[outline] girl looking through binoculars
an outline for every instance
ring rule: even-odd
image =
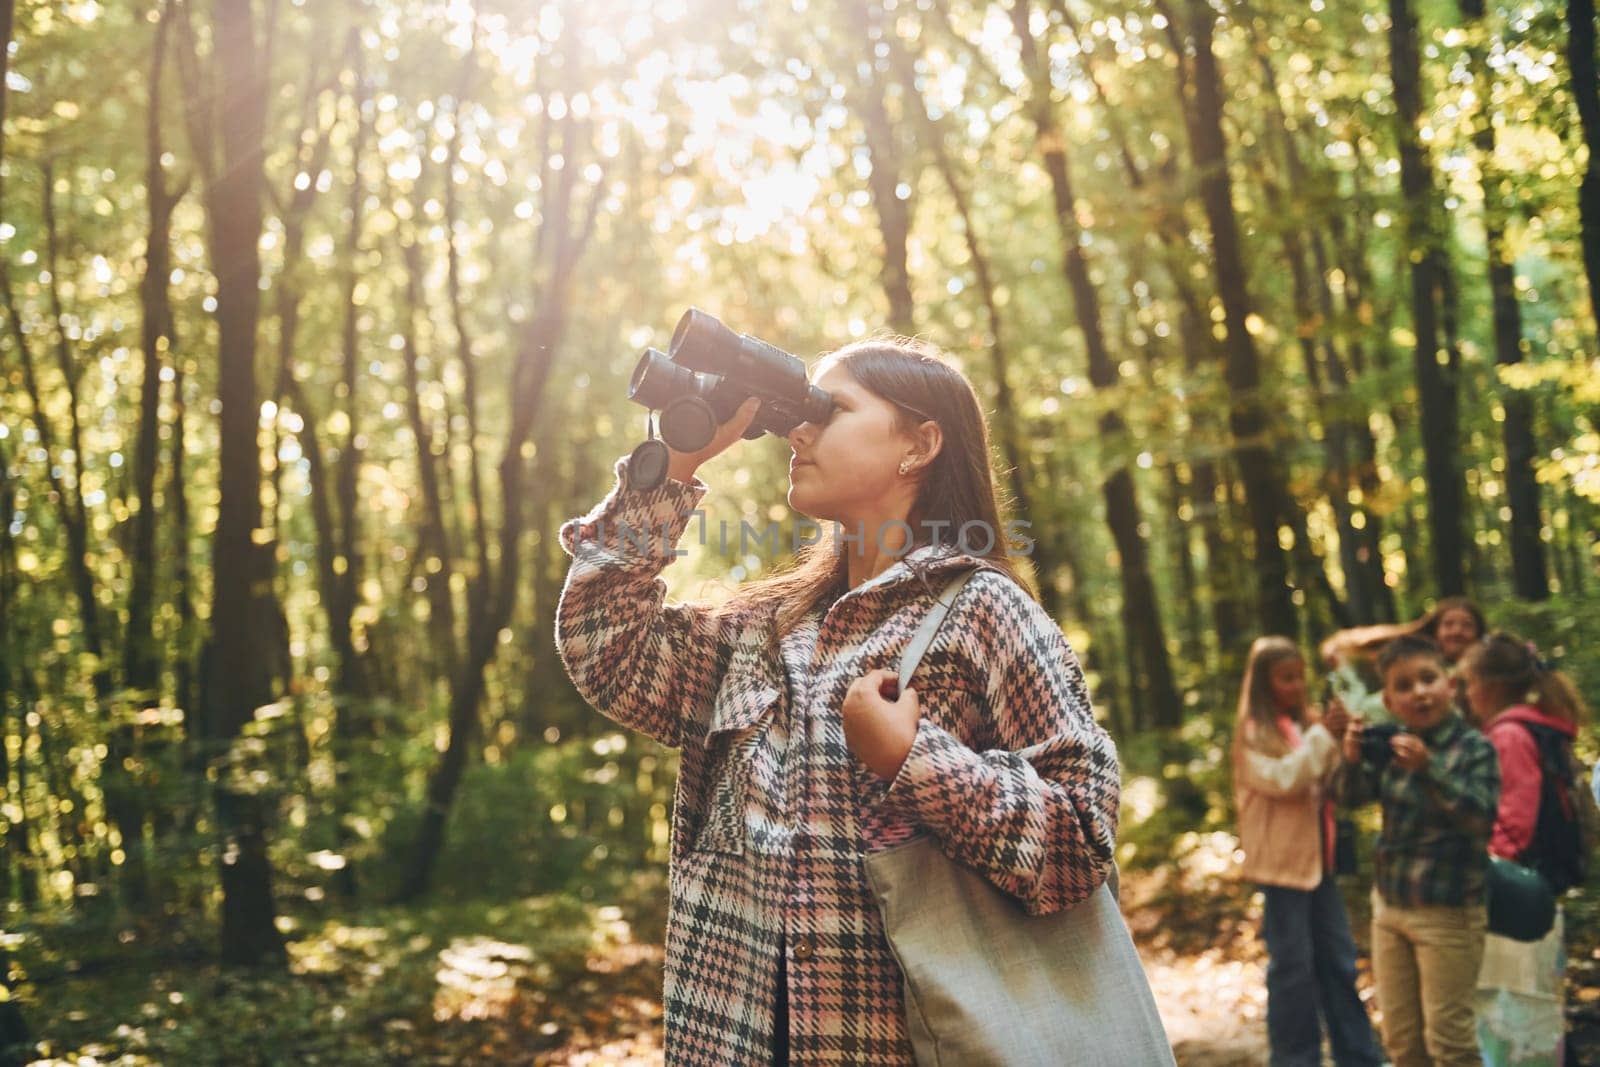
[[[1094,719],[1079,661],[1025,584],[1001,537],[958,544],[929,532],[1001,523],[984,418],[970,382],[935,350],[899,339],[855,343],[824,358],[811,378],[834,402],[823,423],[801,422],[787,433],[791,456],[788,502],[800,514],[866,534],[809,543],[787,570],[743,585],[726,604],[666,603],[661,571],[675,558],[669,543],[620,535],[629,526],[681,534],[708,488],[695,472],[742,437],[761,405],[748,400],[696,452],[670,452],[666,478],[652,488],[630,487],[627,461],[618,462],[616,485],[590,513],[563,526],[560,540],[572,559],[556,621],[559,651],[579,691],[601,714],[682,751],[673,816],[664,996],[668,1064],[912,1064],[902,977],[864,873],[864,857],[922,835],[1036,916],[1069,908],[1095,892],[1111,871],[1120,783],[1115,747]],[[917,687],[898,692],[893,666],[949,575],[977,568],[921,661]]]

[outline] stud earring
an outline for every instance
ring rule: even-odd
[[[903,475],[907,474],[910,469],[910,461],[903,461],[899,467],[899,473]]]

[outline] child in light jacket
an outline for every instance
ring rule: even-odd
[[[1337,1065],[1376,1065],[1384,1061],[1364,1007],[1356,991],[1355,949],[1345,909],[1333,876],[1332,806],[1324,786],[1339,762],[1338,742],[1307,707],[1305,664],[1298,647],[1286,637],[1271,636],[1259,638],[1252,647],[1241,687],[1233,752],[1234,779],[1244,877],[1260,885],[1265,899],[1262,932],[1268,948],[1268,1027],[1273,1067],[1315,1067],[1322,1062],[1322,1034],[1325,1026]]]

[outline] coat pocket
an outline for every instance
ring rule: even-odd
[[[778,688],[767,685],[743,685],[720,693],[705,740],[704,763],[706,785],[702,815],[693,846],[694,850],[742,855],[746,836],[746,809],[754,756],[771,722],[771,713],[781,694]]]

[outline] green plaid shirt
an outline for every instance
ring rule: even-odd
[[[1431,731],[1418,735],[1430,749],[1431,761],[1418,772],[1404,771],[1392,762],[1379,775],[1368,764],[1341,764],[1334,786],[1341,803],[1354,806],[1378,799],[1382,808],[1382,829],[1376,851],[1376,886],[1385,902],[1400,907],[1453,906],[1483,903],[1489,843],[1499,801],[1500,773],[1495,749],[1486,738],[1453,713]]]

